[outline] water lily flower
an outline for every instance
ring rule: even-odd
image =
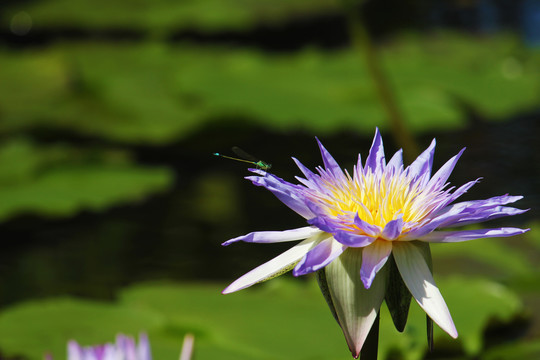
[[[116,338],[116,344],[108,343],[94,346],[82,347],[74,340],[70,340],[68,343],[68,360],[152,360],[150,345],[147,335],[142,332],[139,336],[139,343],[137,345],[132,337],[126,336],[122,334],[118,334]]]
[[[454,339],[458,334],[446,304],[432,276],[429,243],[451,243],[491,237],[504,237],[521,234],[528,230],[509,227],[470,230],[456,229],[444,232],[439,229],[465,225],[522,213],[527,210],[504,206],[523,198],[519,196],[502,195],[488,199],[453,203],[480,179],[473,180],[457,188],[449,187],[448,179],[464,149],[445,163],[436,173],[432,175],[435,141],[408,167],[404,167],[401,150],[386,162],[381,134],[377,128],[366,162],[362,163],[360,155],[352,173],[343,170],[317,138],[324,165],[313,172],[293,157],[304,177],[297,177],[299,184],[293,184],[260,169],[250,169],[255,175],[247,177],[253,184],[267,188],[282,202],[306,220],[307,226],[289,230],[253,232],[227,241],[222,245],[227,245],[240,241],[255,243],[272,243],[303,240],[287,251],[247,273],[228,286],[222,293],[232,293],[292,270],[295,276],[316,272],[322,280],[322,290],[335,318],[341,327],[353,356],[357,358],[385,297],[391,311],[405,294],[399,292],[397,300],[388,295],[393,291],[396,275],[411,295],[433,321]]]
[[[108,343],[94,346],[82,347],[74,340],[68,341],[68,360],[152,360],[152,357],[149,340],[145,333],[139,334],[139,341],[138,345],[133,338],[119,333],[116,338],[116,344]],[[191,359],[193,348],[194,339],[193,335],[187,334],[184,339],[180,360],[187,360]]]

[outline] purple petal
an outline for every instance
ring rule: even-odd
[[[407,169],[407,175],[411,176],[414,181],[419,178],[428,179],[431,174],[433,160],[436,143],[436,141],[434,138],[431,143],[427,149],[420,155],[411,164]],[[424,177],[424,175],[428,175]]]
[[[385,172],[388,176],[392,176],[396,174],[400,169],[403,165],[403,149],[399,149],[390,160],[386,166]]]
[[[522,234],[530,230],[531,229],[507,228],[501,228],[472,230],[452,231],[434,231],[422,237],[418,238],[418,240],[426,242],[443,243],[460,242],[482,238],[501,237],[507,237]]]
[[[482,178],[478,178],[478,179],[471,181],[470,181],[463,185],[453,192],[444,204],[444,206],[451,203],[468,191],[471,187],[478,183]]]
[[[227,241],[222,244],[224,246],[230,245],[232,243],[241,241],[253,243],[272,243],[292,241],[305,239],[318,234],[322,231],[315,227],[309,226],[290,230],[280,231],[270,231],[252,232],[246,235],[241,236],[231,239]]]
[[[255,168],[248,168],[249,171],[256,174],[261,176],[265,176],[269,174],[269,173],[263,170]]]
[[[480,206],[506,205],[520,200],[523,199],[523,196],[511,196],[507,194],[505,194],[505,195],[493,197],[488,199],[482,200],[469,201],[460,203],[461,204]]]
[[[445,199],[444,200],[439,202],[436,207],[432,209],[432,213],[437,215],[440,211],[444,211],[444,210],[447,206],[458,198],[465,193],[474,185],[479,182],[481,178],[469,182],[463,185],[456,190]],[[424,235],[427,232],[423,232]],[[432,230],[435,229],[434,227]]]
[[[120,352],[122,357],[126,360],[136,360],[134,350],[134,340],[133,343],[133,348],[126,351],[122,353],[123,350],[112,344],[108,343],[101,346],[94,347],[97,359],[98,360],[107,360],[114,359]]]
[[[441,187],[444,185],[451,174],[457,162],[461,156],[465,149],[464,147],[460,152],[445,163],[433,176],[427,185],[428,189],[436,189]]]
[[[334,232],[336,229],[334,224],[327,217],[321,216],[317,216],[317,217],[310,219],[306,222],[311,225],[314,226],[323,231],[330,233]]]
[[[320,176],[314,173],[306,167],[297,159],[293,157],[292,159],[304,175],[308,181],[312,182],[310,183],[318,184],[320,177]]]
[[[71,360],[83,360],[82,349],[78,343],[74,340],[70,340],[68,343],[67,347],[68,359]]]
[[[389,221],[385,226],[382,232],[381,237],[385,239],[390,241],[394,240],[398,238],[402,231],[404,222],[403,219],[402,215],[397,218],[397,219]]]
[[[378,240],[369,246],[363,247],[362,259],[362,263],[360,272],[360,276],[365,288],[369,289],[377,273],[385,264],[392,250],[392,243],[384,240]]]
[[[346,231],[338,231],[333,235],[336,240],[344,245],[352,247],[364,247],[373,243],[377,239],[371,236],[361,235],[356,234]]]
[[[120,352],[126,360],[136,360],[136,352],[135,341],[133,338],[120,334],[116,337],[116,351]],[[115,348],[106,344],[105,352],[115,353]]]
[[[417,227],[404,234],[405,235],[400,238],[400,241],[409,241],[416,240],[432,232],[439,227],[439,223],[444,221],[440,220],[439,222],[435,221],[430,222]]]
[[[380,235],[381,234],[381,230],[379,226],[375,225],[373,225],[361,219],[357,213],[355,216],[354,221],[354,225],[356,225],[359,229],[363,231],[368,235],[375,237]]]
[[[523,198],[522,196],[515,196],[503,195],[484,200],[480,200],[463,202],[451,205],[442,210],[433,221],[438,223],[437,227],[458,226],[481,222],[505,216],[517,215],[529,211],[510,207],[500,206],[517,201]]]
[[[374,173],[377,171],[383,171],[385,167],[385,160],[384,149],[381,135],[377,127],[373,142],[366,160],[365,168],[371,169]]]
[[[150,344],[148,337],[145,333],[140,333],[139,336],[139,343],[137,349],[137,355],[139,360],[152,360],[152,358]]]
[[[335,178],[339,180],[344,180],[345,178],[343,171],[339,166],[337,162],[336,161],[326,149],[319,140],[320,139],[316,138],[322,157],[323,161],[326,171],[327,171],[334,175]]]
[[[307,219],[313,217],[314,215],[305,204],[305,200],[303,194],[304,188],[300,186],[289,183],[271,174],[267,173],[263,176],[250,176],[245,178],[252,181],[254,185],[264,187],[270,191],[281,201],[295,212]]]
[[[446,226],[461,226],[478,223],[495,219],[506,216],[510,216],[522,214],[528,211],[530,209],[521,209],[510,207],[506,207],[500,206],[491,209],[487,209],[481,212],[467,216],[463,216],[457,221],[443,224]]]
[[[347,247],[335,241],[331,236],[328,239],[324,240],[307,253],[299,263],[298,263],[293,271],[293,276],[299,276],[320,270],[331,262],[337,257],[342,254]]]
[[[446,208],[442,210],[447,212],[447,209],[453,208],[457,208],[466,209],[470,211],[475,210],[484,210],[494,208],[498,206],[505,205],[521,200],[524,196],[511,196],[507,194],[506,195],[498,196],[483,200],[478,200],[468,201],[457,203]]]

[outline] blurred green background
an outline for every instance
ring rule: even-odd
[[[434,353],[426,353],[424,315],[414,303],[405,333],[395,332],[383,306],[379,359],[539,359],[540,355],[540,230],[538,211],[540,176],[540,16],[540,3],[535,0],[508,1],[352,0],[93,0],[5,0],[0,3],[0,235],[4,244],[0,255],[0,359],[41,359],[45,352],[64,359],[67,340],[73,338],[86,345],[113,340],[115,334],[148,331],[156,359],[177,358],[184,333],[195,333],[196,359],[349,359],[346,344],[311,276],[295,279],[288,275],[230,296],[219,293],[229,282],[289,247],[242,244],[221,248],[224,240],[255,230],[282,230],[303,226],[303,221],[266,191],[248,184],[246,166],[211,156],[216,151],[228,154],[231,146],[239,146],[273,164],[272,172],[291,182],[298,173],[290,157],[295,156],[310,168],[321,164],[314,137],[318,136],[343,167],[351,169],[359,152],[366,157],[376,125],[382,132],[388,156],[402,146],[411,157],[437,137],[436,168],[464,147],[468,147],[450,180],[453,185],[484,177],[464,198],[479,199],[507,193],[526,196],[516,206],[532,210],[519,217],[490,222],[484,226],[518,226],[533,229],[521,237],[432,246],[436,278],[461,334],[456,341],[437,331]]]

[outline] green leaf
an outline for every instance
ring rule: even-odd
[[[531,230],[525,235],[525,239],[529,244],[533,245],[536,249],[540,251],[540,221],[536,221],[532,223],[529,226]]]
[[[63,145],[47,146],[38,146],[19,138],[0,145],[0,215],[0,221],[17,215],[31,213],[49,216],[68,216],[82,210],[100,211],[112,205],[132,201],[142,200],[150,194],[166,189],[172,181],[172,173],[164,168],[145,168],[130,164],[126,153],[119,151],[84,151]]]
[[[459,330],[461,342],[466,353],[470,355],[477,355],[483,346],[483,332],[490,320],[496,319],[502,322],[507,322],[522,311],[523,307],[521,302],[517,295],[501,285],[484,279],[465,278],[453,277],[443,282],[441,285],[455,321],[456,326]]]
[[[64,216],[73,214],[83,209],[95,211],[101,211],[114,204],[130,201],[142,200],[150,192],[162,190],[168,186],[171,178],[169,172],[163,169],[143,170],[135,167],[84,166],[56,170],[39,177],[31,182],[0,188],[0,196],[3,200],[0,204],[0,220],[22,213],[38,213],[49,216]]]
[[[5,355],[25,355],[31,360],[42,359],[43,353],[49,351],[57,358],[62,358],[67,341],[73,338],[85,345],[113,341],[117,331],[136,336],[139,331],[148,331],[154,358],[178,358],[183,336],[187,333],[194,334],[197,359],[255,360],[286,359],[304,360],[351,359],[346,343],[315,283],[306,283],[279,278],[238,293],[223,296],[220,292],[225,285],[188,283],[181,284],[163,283],[152,283],[136,285],[122,291],[116,304],[72,299],[55,299],[30,301],[4,309],[0,314],[0,347]],[[496,318],[505,323],[522,309],[515,295],[502,286],[486,280],[466,278],[439,279],[438,284],[449,306],[460,335],[459,340],[451,340],[449,336],[436,329],[435,336],[435,351],[443,345],[455,348],[462,346],[470,356],[481,352],[483,331],[490,319]],[[420,360],[426,350],[425,337],[425,315],[415,303],[411,306],[409,320],[403,334],[396,331],[386,307],[381,307],[381,331],[379,352],[381,360],[396,353],[406,360]]]
[[[162,34],[166,32],[193,29],[207,32],[221,30],[246,29],[259,24],[270,24],[278,22],[283,22],[299,14],[306,16],[310,14],[321,14],[338,11],[341,3],[339,0],[275,0],[270,3],[253,0],[157,0],[150,2],[144,1],[118,0],[113,2],[104,0],[58,0],[54,1],[42,1],[22,6],[13,5],[2,19],[4,23],[9,23],[11,17],[19,11],[24,10],[30,14],[34,24],[38,29],[55,28],[60,24],[69,28],[112,29],[125,28],[148,32],[152,34]]]
[[[519,109],[532,108],[538,97],[533,90],[533,79],[538,76],[534,69],[539,59],[537,51],[522,51],[518,37],[511,35],[502,35],[486,38],[467,37],[456,33],[443,32],[421,37],[416,35],[404,36],[395,40],[392,45],[385,47],[384,58],[390,77],[394,83],[404,106],[408,113],[418,114],[421,106],[431,114],[434,110],[430,106],[439,106],[437,97],[443,97],[449,106],[438,110],[445,112],[450,106],[460,110],[469,108],[491,118],[503,118],[514,113]],[[417,119],[409,118],[414,123]],[[402,92],[413,91],[408,94]]]
[[[496,319],[502,322],[507,322],[522,311],[522,304],[515,294],[501,285],[484,279],[459,277],[454,277],[446,279],[438,279],[437,284],[447,303],[459,334],[458,340],[454,340],[435,325],[434,340],[434,351],[442,347],[455,349],[460,347],[470,356],[478,355],[483,350],[483,332],[491,320]],[[384,355],[393,350],[399,349],[406,360],[416,360],[421,359],[427,350],[425,342],[425,313],[413,302],[410,311],[409,320],[404,332],[400,334],[396,332],[386,308],[381,309],[381,335],[380,344]]]
[[[338,326],[334,322],[323,298],[315,286],[275,279],[270,282],[238,293],[224,295],[220,293],[224,286],[197,284],[176,285],[172,284],[135,286],[123,292],[121,299],[122,303],[154,311],[158,311],[168,319],[170,327],[183,327],[190,324],[195,328],[197,357],[201,359],[221,358],[221,351],[236,355],[238,359],[346,359],[350,358],[345,341]],[[152,345],[154,339],[161,334],[151,334]],[[197,337],[197,328],[202,334]]]
[[[310,49],[291,54],[269,55],[250,50],[139,43],[104,44],[86,43],[78,45],[58,45],[28,53],[0,52],[0,66],[9,76],[0,83],[0,96],[3,119],[0,130],[3,134],[43,126],[52,129],[68,129],[74,132],[126,142],[142,142],[163,143],[183,138],[199,128],[224,119],[245,119],[262,126],[280,130],[304,130],[316,133],[336,132],[346,129],[371,133],[375,126],[388,127],[386,116],[376,96],[372,82],[359,54],[348,49],[326,53]],[[517,39],[504,36],[482,39],[446,34],[434,37],[416,36],[397,38],[382,49],[381,55],[411,129],[417,131],[454,128],[463,125],[463,103],[495,118],[533,107],[538,101],[535,90],[537,76],[533,71],[535,63],[540,62],[540,55],[533,52],[516,53]],[[504,65],[509,58],[519,62],[522,72],[509,78]]]
[[[483,275],[503,280],[507,280],[517,276],[524,276],[531,273],[534,264],[529,262],[526,255],[514,247],[509,246],[508,239],[489,239],[488,241],[480,239],[479,240],[449,244],[433,244],[431,248],[436,266],[436,271],[446,274],[464,274],[474,272],[475,275]],[[515,237],[512,241],[518,241]]]
[[[508,344],[493,347],[480,357],[480,360],[511,360],[518,359],[529,360],[540,359],[540,340],[533,340],[525,342],[515,342]]]
[[[20,354],[32,359],[43,359],[44,353],[51,353],[56,360],[66,358],[66,348],[68,340],[75,339],[82,344],[88,345],[114,341],[116,334],[121,332],[125,334],[137,335],[142,330],[151,330],[161,326],[164,320],[160,314],[152,311],[122,307],[112,304],[66,298],[29,301],[3,311],[0,315],[0,345],[3,354]]]

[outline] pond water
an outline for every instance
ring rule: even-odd
[[[131,283],[153,279],[229,281],[289,247],[240,244],[224,247],[219,245],[227,239],[255,230],[280,230],[303,226],[302,219],[283,205],[264,189],[253,186],[242,178],[248,174],[245,165],[212,156],[215,151],[226,153],[232,145],[238,145],[273,164],[272,172],[291,182],[299,173],[290,157],[295,156],[311,168],[321,163],[314,135],[303,133],[272,133],[245,123],[220,122],[201,131],[182,142],[160,147],[140,146],[134,147],[139,162],[149,165],[165,165],[175,170],[176,181],[170,190],[137,203],[119,206],[102,213],[84,212],[70,219],[47,219],[30,216],[19,217],[0,225],[0,235],[3,240],[3,250],[0,255],[0,287],[4,290],[0,302],[2,306],[24,299],[66,294],[105,299],[113,299],[117,289]],[[532,113],[502,122],[472,122],[465,128],[456,131],[424,134],[416,140],[424,149],[433,137],[437,138],[435,169],[463,147],[467,147],[450,180],[455,186],[482,176],[482,182],[471,189],[463,198],[480,199],[507,193],[525,195],[516,207],[533,209],[524,215],[498,222],[492,221],[490,225],[510,224],[514,226],[523,226],[538,218],[540,166],[539,115]],[[343,168],[351,169],[359,151],[365,157],[371,144],[372,134],[363,136],[348,131],[319,137]],[[389,134],[383,132],[387,157],[397,150]],[[86,146],[85,139],[77,139],[78,145]]]

